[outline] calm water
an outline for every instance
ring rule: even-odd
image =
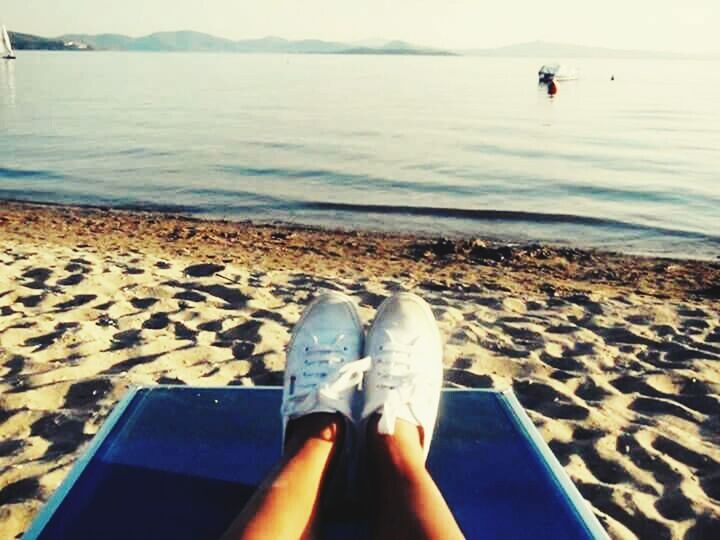
[[[634,252],[715,258],[720,249],[720,62],[703,61],[572,60],[582,71],[582,80],[561,84],[554,98],[536,84],[537,60],[427,57],[297,56],[145,53],[57,53],[20,51],[17,62],[0,62],[0,197],[45,201],[135,206],[235,219],[278,220],[346,227],[485,235],[502,239],[558,241]]]

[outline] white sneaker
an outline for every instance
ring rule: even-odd
[[[288,421],[311,413],[326,412],[331,413],[340,412],[352,423],[352,402],[356,388],[361,385],[364,372],[370,368],[370,358],[361,359],[364,342],[364,332],[356,306],[350,298],[338,292],[321,293],[306,309],[293,330],[287,353],[281,413],[283,421],[283,446]]]
[[[365,354],[372,358],[372,366],[365,379],[365,404],[362,415],[363,420],[377,412],[381,415],[378,425],[378,432],[384,434],[394,434],[396,418],[403,419],[422,428],[424,453],[427,458],[436,420],[443,378],[443,344],[438,327],[429,305],[418,296],[408,293],[399,293],[385,300],[381,305],[366,338]]]

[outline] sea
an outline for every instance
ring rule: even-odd
[[[469,57],[19,51],[15,62],[0,60],[0,199],[105,206],[187,214],[202,217],[453,236],[473,236],[520,243],[541,242],[681,258],[718,259],[720,251],[720,62],[711,60],[554,59],[579,69],[580,79],[558,83],[554,95],[536,81],[542,59]]]

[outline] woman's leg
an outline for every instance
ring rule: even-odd
[[[352,401],[363,374],[369,367],[369,360],[360,360],[363,348],[364,334],[357,307],[349,297],[336,292],[319,294],[305,310],[294,328],[288,348],[285,370],[281,411],[284,427],[284,451],[282,461],[263,483],[224,535],[222,540],[259,538],[280,540],[302,538],[310,535],[318,510],[320,496],[327,471],[344,438],[346,426],[352,416]]]
[[[279,465],[264,481],[225,534],[222,540],[251,539],[296,539],[310,536],[317,510],[324,479],[330,462],[337,450],[338,442],[343,440],[344,421],[339,414],[323,413],[313,413],[291,421],[288,425],[284,455]]]
[[[464,538],[444,499],[425,466],[437,417],[443,378],[443,346],[442,337],[431,308],[421,297],[407,293],[398,293],[383,301],[367,334],[365,354],[372,358],[373,363],[365,379],[365,403],[362,416],[368,422],[366,443],[371,485],[368,494],[375,509],[376,538],[404,539]]]
[[[370,475],[370,487],[368,494],[375,518],[375,531],[374,538],[398,540],[405,539],[462,539],[464,536],[437,486],[425,466],[425,459],[418,427],[398,418],[393,435],[379,434],[377,428],[379,416],[375,415],[368,423],[367,452]]]

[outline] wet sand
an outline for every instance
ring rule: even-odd
[[[411,290],[425,297],[433,308],[445,338],[446,386],[513,388],[548,443],[614,538],[720,538],[720,261],[674,261],[537,245],[510,246],[469,239],[446,239],[190,219],[176,216],[0,202],[0,530],[4,539],[21,534],[129,386],[163,383],[199,385],[280,385],[283,379],[284,347],[304,305],[318,289],[338,289],[357,299],[365,324],[371,320],[379,303],[394,290]]]

